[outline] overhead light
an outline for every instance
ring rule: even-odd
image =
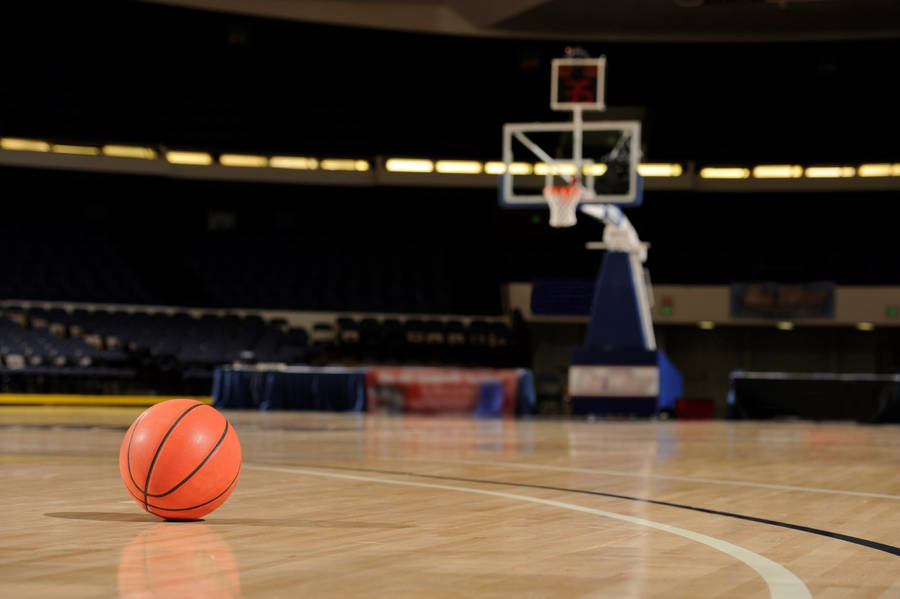
[[[744,179],[750,177],[750,170],[746,168],[720,167],[707,167],[700,170],[700,177],[708,179]]]
[[[533,169],[534,175],[559,175],[574,176],[576,173],[576,165],[572,162],[561,162],[550,164],[542,162],[535,164]],[[593,164],[586,164],[582,165],[582,173],[586,175],[601,176],[607,172],[607,165],[604,163],[595,163]],[[512,174],[522,174],[516,173],[511,169]]]
[[[711,330],[715,328],[715,323],[712,321],[701,321],[697,324],[699,328],[705,330]]]
[[[429,173],[434,171],[434,165],[431,160],[423,159],[399,158],[391,158],[386,161],[385,167],[388,171],[393,172],[424,173]]]
[[[682,175],[683,171],[681,164],[644,163],[643,163],[638,165],[638,173],[644,177],[678,177]]]
[[[891,164],[864,164],[859,166],[858,171],[858,175],[861,177],[884,177],[891,176],[893,169]]]
[[[93,146],[72,145],[62,144],[54,144],[51,148],[52,151],[56,153],[84,155],[99,155],[100,149]]]
[[[212,156],[208,153],[204,152],[186,151],[166,151],[166,160],[171,163],[175,164],[196,165],[208,165],[212,163]]]
[[[798,165],[760,165],[753,168],[753,178],[799,178],[803,176],[803,168]]]
[[[582,170],[584,175],[602,176],[606,173],[607,169],[607,165],[604,163],[596,163],[591,165],[584,165]]]
[[[892,172],[892,176],[900,176],[900,163],[898,163],[893,165]]]
[[[509,173],[515,175],[530,175],[533,171],[532,165],[530,163],[518,162],[514,162],[509,165]],[[505,173],[507,168],[506,162],[493,161],[485,163],[484,171],[486,174],[497,175],[501,175]]]
[[[50,144],[44,141],[20,138],[0,138],[0,148],[5,150],[24,151],[46,152],[50,150]]]
[[[366,160],[346,159],[324,159],[320,161],[320,168],[324,170],[335,171],[369,171],[369,164]]]
[[[805,171],[805,176],[808,178],[833,178],[852,177],[856,174],[856,170],[852,167],[846,166],[828,166],[826,167],[820,166],[818,167],[808,167]]]
[[[219,156],[219,163],[224,166],[235,167],[264,167],[268,165],[268,160],[265,156],[255,155],[231,154],[223,154]]]
[[[318,160],[314,158],[306,157],[280,156],[272,156],[269,161],[269,167],[276,168],[302,170],[316,170],[319,165]]]
[[[494,161],[490,161],[485,163],[484,168],[484,173],[492,175],[500,175],[506,172],[506,165],[504,162]]]
[[[156,151],[151,148],[139,146],[117,145],[103,145],[102,150],[103,154],[107,156],[123,158],[144,159],[152,160],[157,157]]]
[[[791,330],[795,327],[794,323],[787,321],[781,321],[776,324],[776,327],[780,330]]]
[[[435,163],[435,168],[438,173],[455,174],[478,174],[482,172],[483,168],[482,163],[477,161],[451,160],[440,160]]]
[[[871,331],[875,328],[873,323],[869,322],[859,322],[855,324],[857,330],[864,331]]]
[[[556,163],[551,165],[542,162],[534,164],[534,174],[539,175],[563,175],[574,176],[576,172],[575,164],[570,162],[566,163]]]

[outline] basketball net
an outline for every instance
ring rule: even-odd
[[[549,205],[550,211],[550,225],[557,228],[574,226],[577,221],[576,213],[579,202],[582,196],[582,187],[577,184],[572,185],[554,186],[547,186],[543,188],[543,195]]]

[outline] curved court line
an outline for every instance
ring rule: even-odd
[[[563,502],[523,495],[465,487],[334,473],[315,470],[255,465],[243,465],[248,469],[316,476],[356,481],[445,490],[478,494],[534,503],[615,519],[655,529],[672,534],[706,545],[743,563],[753,569],[765,581],[772,599],[811,599],[811,594],[803,582],[789,570],[777,563],[751,551],[723,540],[685,529],[644,519]]]
[[[532,483],[480,479],[404,471],[396,471],[368,468],[331,465],[320,465],[330,470],[343,470],[388,475],[406,476],[455,482],[472,483],[547,490],[596,496],[644,503],[694,511],[712,515],[727,517],[795,530],[851,543],[885,552],[900,557],[900,547],[822,529],[742,514],[648,498],[625,495],[593,490],[551,486]],[[313,464],[301,464],[299,466],[318,467]]]
[[[592,474],[638,478],[645,478],[737,486],[755,487],[780,490],[843,495],[896,500],[900,500],[900,495],[841,490],[823,488],[744,481],[670,475],[609,470],[605,470],[513,462],[490,462],[471,460],[456,460],[417,458],[410,459],[378,458],[383,461],[419,462],[445,464],[463,464],[468,465],[513,467],[527,469],[585,473]]]

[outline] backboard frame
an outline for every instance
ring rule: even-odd
[[[628,192],[623,194],[596,194],[593,188],[594,178],[590,173],[577,178],[585,184],[586,194],[581,198],[581,203],[608,203],[633,206],[640,205],[642,198],[642,186],[638,170],[641,159],[641,121],[586,121],[577,120],[546,123],[506,123],[503,128],[503,161],[506,166],[500,178],[500,201],[503,206],[512,208],[546,206],[547,202],[542,193],[542,188],[553,184],[555,178],[567,183],[570,182],[551,173],[545,175],[517,175],[530,178],[530,187],[535,187],[535,193],[516,193],[515,176],[509,165],[520,160],[514,160],[513,144],[514,138],[522,143],[522,137],[527,140],[527,134],[531,132],[546,132],[571,133],[573,138],[572,158],[555,159],[540,147],[538,152],[523,143],[539,160],[559,169],[559,165],[574,164],[576,173],[583,173],[584,167],[595,163],[593,159],[581,157],[582,132],[613,131],[630,133],[629,174]]]

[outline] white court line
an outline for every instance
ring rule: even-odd
[[[811,594],[803,582],[789,570],[781,565],[749,550],[720,539],[685,529],[644,519],[563,502],[516,494],[459,486],[455,486],[326,472],[315,470],[244,464],[244,468],[248,469],[316,476],[373,483],[377,483],[445,490],[478,494],[529,502],[615,519],[655,529],[689,539],[720,551],[752,568],[767,583],[771,599],[811,599]]]
[[[900,495],[896,495],[800,486],[786,485],[746,481],[679,476],[659,474],[569,467],[515,462],[491,462],[468,460],[437,459],[417,458],[411,459],[377,458],[382,461],[419,462],[443,464],[460,464],[498,467],[499,466],[529,469],[574,472],[602,475],[647,478],[737,486],[755,487],[782,490],[855,496],[896,500],[900,500]]]

